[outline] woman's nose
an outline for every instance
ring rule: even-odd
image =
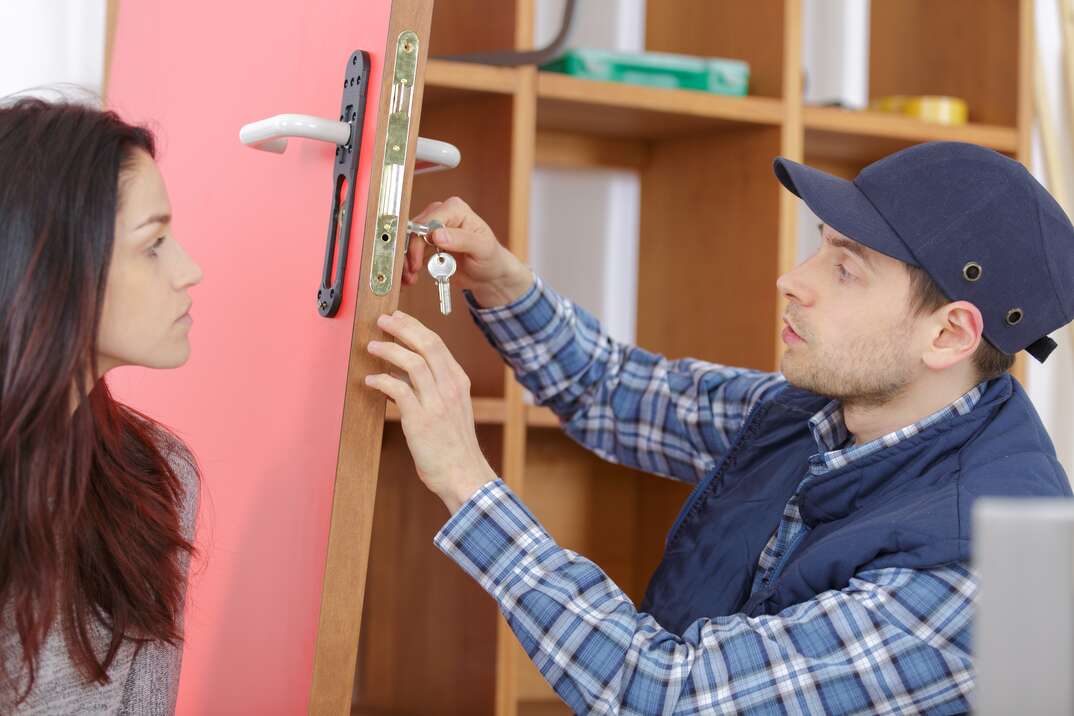
[[[180,246],[182,263],[177,275],[180,288],[188,288],[198,284],[204,279],[204,272],[200,266],[186,250],[185,247]]]
[[[187,285],[192,286],[200,284],[204,277],[204,273],[200,265],[191,259],[190,263],[191,265],[191,275]]]

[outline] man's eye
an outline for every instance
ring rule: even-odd
[[[153,256],[157,255],[156,254],[156,250],[164,243],[166,237],[162,236],[154,241],[149,250],[149,254]]]
[[[840,279],[847,279],[852,278],[852,275],[845,269],[844,265],[840,263],[841,264],[836,264],[838,271]]]

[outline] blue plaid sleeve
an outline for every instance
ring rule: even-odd
[[[593,563],[557,545],[501,480],[486,483],[449,521],[435,538],[436,545],[491,593],[527,653],[562,700],[578,714],[824,713],[828,714],[963,713],[969,710],[973,676],[969,639],[977,579],[966,565],[957,564],[931,570],[885,569],[861,573],[842,591],[829,591],[775,615],[751,618],[739,615],[697,621],[682,634],[667,632],[649,615],[637,611],[628,597]]]
[[[611,339],[592,315],[555,293],[538,278],[532,288],[515,302],[503,307],[483,309],[466,293],[473,317],[489,341],[512,368],[519,381],[532,393],[537,403],[551,408],[559,417],[566,434],[607,460],[688,482],[698,482],[727,450],[730,442],[754,404],[785,382],[782,375],[719,365],[691,359],[672,360]]]

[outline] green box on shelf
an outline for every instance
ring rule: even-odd
[[[545,70],[583,78],[664,88],[691,89],[726,95],[745,96],[748,90],[749,66],[745,61],[731,59],[698,57],[665,53],[637,53],[587,49],[574,49],[567,51],[557,59],[541,67]]]

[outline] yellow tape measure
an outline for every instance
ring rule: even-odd
[[[965,124],[968,118],[968,107],[966,101],[958,97],[944,96],[921,96],[897,95],[873,99],[869,107],[876,111],[905,114],[916,117],[924,121],[942,124],[954,125]]]

